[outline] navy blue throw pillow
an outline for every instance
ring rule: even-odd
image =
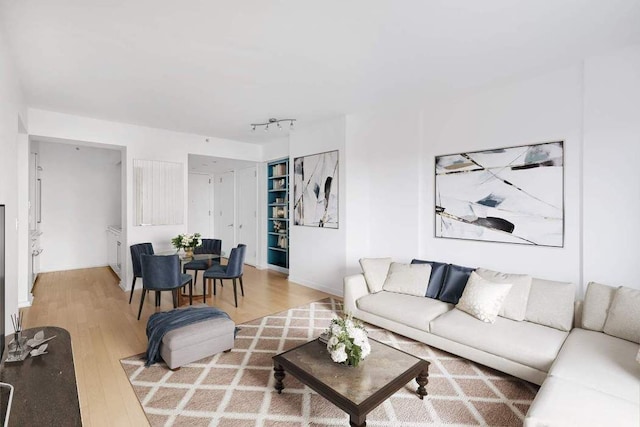
[[[465,288],[468,278],[475,268],[466,267],[453,264],[450,264],[447,272],[443,286],[438,298],[442,301],[454,304],[457,304]]]
[[[444,263],[414,259],[413,258],[411,264],[430,264],[432,269],[425,297],[437,299],[445,279],[446,273],[448,268],[448,264]]]

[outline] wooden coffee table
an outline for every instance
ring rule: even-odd
[[[275,388],[280,395],[284,387],[285,371],[292,375],[348,414],[351,426],[366,426],[366,415],[414,378],[418,384],[416,392],[420,399],[427,395],[425,387],[428,382],[428,374],[429,362],[370,338],[371,354],[355,368],[336,363],[332,361],[325,344],[316,339],[287,351],[273,357],[274,366]]]

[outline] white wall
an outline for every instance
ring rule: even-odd
[[[415,109],[395,109],[347,116],[346,173],[346,195],[340,200],[346,203],[347,232],[346,267],[348,274],[360,271],[358,259],[365,257],[384,257],[391,256],[397,261],[408,262],[419,254],[420,243],[426,237],[420,232],[421,224],[420,198],[425,184],[421,176],[422,165],[421,112]]]
[[[29,148],[23,146],[26,142],[26,138],[21,138],[19,134],[19,120],[22,120],[24,127],[28,124],[26,120],[27,116],[18,76],[14,66],[13,59],[6,44],[4,32],[0,30],[0,204],[6,204],[5,220],[5,334],[12,330],[9,316],[18,312],[19,288],[27,290],[27,276],[26,272],[19,274],[18,265],[26,266],[24,259],[28,251],[24,244],[19,245],[19,235],[26,239],[28,234],[28,223],[25,209],[20,210],[18,205],[19,197],[18,192],[19,184],[17,178],[19,173],[18,160],[27,161],[23,152]],[[17,228],[16,220],[20,220]]]
[[[106,228],[110,225],[121,225],[121,152],[117,150],[47,142],[40,142],[40,158],[42,186],[42,201],[41,246],[44,250],[41,255],[40,268],[42,272],[94,267],[108,265],[107,240]]]
[[[289,154],[289,137],[283,137],[271,140],[263,144],[263,160],[267,162],[287,157]],[[295,135],[296,130],[290,131],[290,135]]]
[[[635,46],[528,79],[488,88],[456,99],[426,101],[422,109],[390,110],[348,115],[346,128],[347,188],[345,198],[347,206],[346,273],[359,272],[358,259],[365,256],[391,256],[398,261],[407,261],[413,257],[451,262],[469,266],[483,266],[508,272],[522,272],[545,278],[570,281],[578,284],[580,294],[590,280],[639,288],[635,263],[640,252],[640,174],[636,164],[640,154],[640,46]],[[565,140],[565,243],[563,248],[537,247],[522,245],[434,238],[434,157],[438,155],[556,140]]]
[[[344,264],[347,228],[345,218],[345,162],[345,119],[341,118],[302,128],[298,128],[290,135],[290,173],[292,173],[293,160],[297,157],[335,150],[339,150],[339,229],[318,228],[305,226],[290,226],[290,256],[289,279],[295,282],[331,293],[342,294],[342,280],[345,273]],[[288,218],[294,218],[292,209]],[[290,194],[290,200],[294,199],[294,194]],[[292,185],[289,191],[293,191]]]
[[[637,265],[640,253],[640,168],[638,164],[640,157],[640,45],[605,55],[588,59],[585,64],[584,191],[584,280],[640,289]]]
[[[457,100],[432,102],[421,110],[390,111],[348,116],[347,149],[349,154],[347,191],[350,247],[361,250],[348,250],[347,272],[359,271],[358,259],[365,256],[372,257],[390,256],[399,261],[408,262],[412,257],[456,263],[468,266],[483,266],[509,272],[525,272],[541,277],[580,282],[580,202],[581,110],[581,68],[576,66],[505,86],[491,88]],[[552,248],[434,238],[434,156],[443,154],[502,147],[555,140],[565,140],[565,248]]]
[[[184,218],[187,219],[188,169],[188,153],[253,161],[262,161],[262,147],[258,145],[202,136],[82,117],[35,109],[29,109],[29,133],[40,139],[60,139],[66,141],[80,141],[90,144],[104,144],[108,147],[126,148],[126,159],[123,163],[123,170],[125,175],[126,197],[124,204],[125,218],[122,225],[127,247],[134,243],[151,242],[157,252],[171,249],[170,239],[180,233],[187,232],[186,224],[161,226],[133,226],[133,159],[140,159],[179,162],[184,165],[184,189],[185,199],[181,202],[184,207]],[[130,256],[125,256],[126,276],[121,283],[128,289],[132,280],[132,273]]]
[[[508,272],[529,273],[537,277],[581,283],[580,257],[581,253],[580,208],[580,190],[582,143],[582,70],[580,66],[574,66],[510,85],[492,88],[465,98],[446,106],[433,106],[424,112],[424,159],[426,174],[424,232],[425,247],[420,256],[475,267],[481,266]],[[560,140],[564,140],[564,198],[565,224],[563,248],[538,247],[527,245],[481,242],[435,238],[433,229],[434,219],[434,157],[438,155]]]

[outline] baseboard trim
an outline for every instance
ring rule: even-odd
[[[323,285],[302,279],[293,276],[289,276],[289,281],[294,282],[298,284],[306,287],[324,292],[339,298],[343,298],[343,292],[336,292],[336,290]]]

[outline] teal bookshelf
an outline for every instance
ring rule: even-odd
[[[267,170],[267,260],[268,264],[284,269],[289,269],[289,228],[290,224],[289,217],[289,159],[282,159],[268,163]]]

